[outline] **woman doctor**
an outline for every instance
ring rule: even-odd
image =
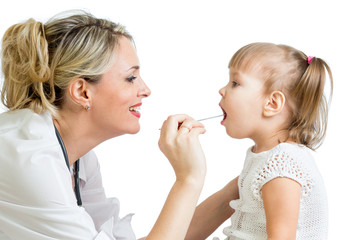
[[[117,199],[106,197],[103,190],[98,161],[92,149],[105,140],[125,134],[134,134],[138,132],[140,115],[138,111],[143,99],[150,95],[150,91],[140,76],[139,61],[136,54],[132,38],[123,26],[102,19],[98,19],[87,13],[82,12],[56,16],[44,24],[31,19],[23,23],[13,25],[4,34],[2,44],[2,68],[4,80],[1,96],[3,104],[10,110],[0,115],[0,239],[25,239],[29,240],[58,239],[136,239],[130,224],[131,215],[119,219],[119,204]],[[176,175],[176,179],[162,210],[153,228],[146,239],[169,240],[184,239],[190,225],[187,239],[202,239],[198,234],[197,229],[209,228],[207,236],[232,213],[227,204],[236,194],[235,181],[225,187],[222,191],[228,192],[229,198],[219,197],[215,194],[207,201],[218,210],[209,216],[205,203],[200,206],[192,222],[192,217],[203,185],[206,170],[205,159],[197,136],[205,132],[203,125],[186,115],[175,115],[170,117],[163,123],[159,144],[160,148],[172,165]]]

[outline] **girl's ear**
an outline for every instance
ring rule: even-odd
[[[267,117],[271,117],[276,115],[280,113],[282,110],[285,104],[286,99],[284,94],[280,91],[273,91],[268,97],[266,100],[263,111],[264,116]]]
[[[88,88],[89,83],[85,80],[82,78],[77,78],[73,80],[72,80],[68,88],[69,94],[72,100],[72,101],[81,106],[85,109],[90,106],[91,98],[90,89]]]

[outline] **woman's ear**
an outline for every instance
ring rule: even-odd
[[[282,110],[285,104],[286,99],[284,94],[280,91],[273,91],[268,97],[266,100],[263,111],[264,116],[267,117],[271,117],[276,115],[280,113]]]
[[[90,106],[90,100],[91,100],[89,92],[90,92],[89,87],[89,83],[85,80],[82,78],[75,78],[77,79],[72,80],[68,88],[69,94],[73,102],[79,105],[83,108],[87,110]]]

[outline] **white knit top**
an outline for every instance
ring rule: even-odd
[[[271,180],[278,177],[286,177],[294,180],[301,185],[301,197],[299,217],[298,221],[296,239],[299,240],[314,240],[327,239],[328,217],[327,198],[324,183],[311,154],[311,150],[302,145],[282,143],[272,149],[258,154],[254,153],[249,148],[238,182],[240,199],[231,201],[230,205],[235,211],[231,218],[231,226],[224,228],[224,234],[231,240],[238,240],[242,239],[251,240],[255,240],[267,239],[266,226],[266,220],[261,191],[262,187]]]

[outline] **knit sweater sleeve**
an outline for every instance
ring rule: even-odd
[[[291,179],[297,182],[301,185],[301,200],[305,197],[312,191],[313,181],[310,175],[309,171],[303,163],[304,160],[302,156],[290,151],[279,150],[269,155],[266,161],[264,162],[265,164],[258,168],[251,186],[254,197],[262,202],[261,190],[264,185],[270,181],[276,178],[282,177]]]

